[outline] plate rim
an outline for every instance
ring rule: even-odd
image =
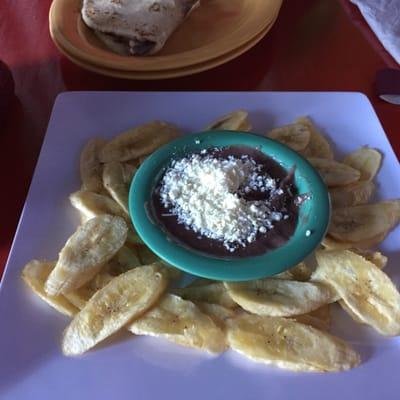
[[[135,80],[152,80],[173,79],[192,75],[211,70],[232,61],[249,51],[264,39],[265,37],[273,27],[277,19],[278,15],[276,15],[273,21],[267,26],[265,30],[242,47],[224,55],[205,62],[182,68],[159,71],[125,71],[97,66],[76,58],[75,56],[71,54],[58,43],[57,39],[53,37],[53,41],[58,50],[67,58],[72,62],[82,68],[95,73],[115,78]]]

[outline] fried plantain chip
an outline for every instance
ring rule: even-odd
[[[62,350],[65,355],[78,355],[85,352],[120,329],[131,321],[140,317],[160,299],[167,285],[167,279],[165,274],[158,266],[145,266],[136,268],[116,277],[91,297],[84,307],[74,318],[64,332],[62,342]]]
[[[161,300],[159,304],[129,326],[128,330],[137,335],[147,335],[163,337],[173,342],[189,347],[196,348],[214,353],[219,353],[224,351],[227,346],[224,332],[214,323],[213,319],[202,312],[196,305],[173,294],[166,294]]]
[[[118,275],[129,270],[137,267],[143,265],[137,254],[137,250],[126,246],[122,246],[121,248],[115,255],[108,263],[108,271],[113,275]]]
[[[221,305],[203,302],[199,302],[195,303],[201,311],[213,319],[213,320],[221,329],[226,330],[226,322],[229,318],[233,318],[236,314],[236,310],[234,310],[221,306]]]
[[[128,204],[129,192],[129,187],[130,181],[125,181],[125,176],[123,164],[119,162],[104,163],[102,179],[103,177],[103,185],[110,195],[118,204],[124,211],[129,216],[129,208]]]
[[[384,240],[386,236],[386,232],[375,236],[366,240],[356,242],[344,241],[340,241],[327,235],[322,242],[323,247],[329,250],[340,249],[354,249],[358,250],[367,249],[374,247],[380,244]]]
[[[320,158],[308,158],[308,160],[317,170],[328,187],[332,187],[348,185],[355,182],[359,180],[360,175],[359,171],[348,166],[344,164],[331,160]]]
[[[99,154],[99,158],[102,163],[117,161],[129,161],[151,153],[163,145],[175,139],[179,136],[179,130],[174,125],[159,121],[154,121],[128,130],[120,134],[106,144],[101,150]]]
[[[310,132],[310,139],[306,148],[300,152],[304,157],[316,158],[320,158],[333,160],[334,156],[330,145],[328,141],[320,132],[309,117],[300,117],[295,122],[303,125],[307,127]]]
[[[366,204],[369,200],[375,190],[375,184],[370,181],[360,181],[355,183],[344,186],[332,188],[329,189],[330,198],[331,198],[332,207],[336,208],[347,207],[358,205]]]
[[[277,274],[270,277],[268,278],[273,279],[292,280],[294,279],[293,276],[289,270],[287,270]]]
[[[361,256],[375,265],[380,269],[384,269],[387,263],[388,259],[388,257],[387,257],[380,252],[378,251],[372,251],[356,249],[354,249],[350,250]]]
[[[102,175],[102,166],[98,158],[100,150],[105,144],[106,140],[98,138],[95,138],[88,141],[84,147],[81,153],[80,160],[80,173],[82,184],[82,188],[89,191],[93,192],[100,193],[104,190],[103,186]]]
[[[90,288],[92,288],[94,292],[96,292],[101,289],[109,283],[115,277],[106,271],[100,271],[88,284]]]
[[[88,301],[93,295],[96,292],[88,285],[84,285],[84,286],[74,290],[64,295],[67,300],[72,304],[79,310],[81,310],[85,306]]]
[[[24,268],[21,274],[21,276],[24,281],[33,291],[38,296],[56,310],[63,314],[72,317],[79,311],[76,307],[62,295],[53,296],[49,296],[44,289],[45,283],[49,275],[54,268],[56,262],[48,261],[31,260]]]
[[[360,363],[360,357],[353,349],[340,339],[312,327],[287,318],[261,316],[253,315],[239,315],[228,322],[228,330],[227,334],[228,342],[232,349],[257,362],[276,365],[281,368],[297,371],[336,371],[347,370],[356,366]]]
[[[114,277],[107,272],[101,271],[90,281],[87,284],[64,295],[72,304],[80,310],[85,306],[88,301],[97,291],[101,289],[109,283]]]
[[[391,229],[398,224],[400,215],[396,210],[399,201],[394,201],[390,202],[386,202],[335,209],[333,210],[332,217],[328,232],[331,237],[343,242],[351,242],[355,243],[369,240],[382,235],[386,236]]]
[[[251,124],[248,118],[248,113],[243,110],[238,110],[223,116],[219,118],[207,127],[205,130],[224,130],[245,131],[250,131],[252,128]]]
[[[289,280],[267,278],[258,280],[239,282],[226,282],[225,285],[231,298],[244,309],[249,312],[260,315],[277,316],[291,316],[305,314],[333,301],[333,293],[326,285],[309,282],[300,282]]]
[[[312,276],[313,281],[322,282],[331,286],[338,294],[342,300],[347,306],[360,320],[374,328],[383,335],[400,335],[400,295],[395,286],[387,275],[372,263],[356,253],[346,250],[343,251],[338,250],[334,251],[318,251],[316,255],[318,266]]]
[[[291,318],[298,322],[305,324],[324,331],[329,331],[331,323],[331,317],[330,304],[327,304],[309,313],[296,316]]]
[[[352,310],[350,307],[348,307],[346,303],[342,300],[338,300],[338,302],[344,311],[357,323],[365,325],[364,321],[359,318]]]
[[[122,164],[123,174],[123,181],[129,185],[130,185],[131,182],[133,178],[137,171],[137,166],[129,162],[124,162],[120,164]]]
[[[360,177],[360,181],[369,181],[373,180],[377,173],[379,169],[381,164],[382,156],[377,150],[366,147],[363,147],[350,154],[344,158],[343,163],[350,166],[355,169],[359,170],[361,175]]]
[[[309,126],[304,124],[300,122],[295,122],[295,123],[276,128],[268,132],[266,136],[279,142],[291,148],[296,151],[300,151],[305,149],[308,145],[311,137]]]
[[[113,257],[123,245],[126,239],[127,225],[121,217],[106,215],[93,218],[79,227],[74,234],[70,237],[61,251],[56,265],[54,269],[50,274],[45,284],[46,293],[53,296],[66,293],[82,286],[96,275],[107,261]]]
[[[83,216],[85,221],[86,221],[94,217],[99,216],[104,214],[117,215],[125,219],[128,219],[128,215],[124,211],[114,200],[104,195],[88,191],[81,190],[73,193],[69,197],[70,201],[73,207],[77,209]]]
[[[185,299],[195,302],[205,302],[220,305],[227,308],[233,309],[237,307],[237,305],[232,299],[227,290],[222,282],[214,282],[216,283],[205,284],[207,285],[195,286],[176,289],[173,292]]]
[[[304,262],[300,262],[300,263],[290,269],[278,274],[272,276],[269,278],[274,278],[287,280],[306,281],[310,278],[312,271],[312,269]]]
[[[333,238],[328,235],[326,235],[322,241],[321,244],[324,248],[329,250],[338,249],[349,249],[355,246],[353,245],[355,244],[348,242],[342,242],[337,240]]]

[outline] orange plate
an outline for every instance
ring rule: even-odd
[[[74,63],[90,71],[103,75],[126,79],[141,80],[151,80],[175,78],[194,74],[211,69],[230,61],[244,53],[257,44],[268,32],[272,27],[277,18],[277,14],[272,22],[260,33],[246,44],[235,50],[223,56],[215,58],[210,61],[179,69],[173,69],[162,71],[143,72],[135,71],[124,71],[97,66],[86,62],[77,58],[61,46],[54,37],[54,42],[58,49],[69,59]]]
[[[283,0],[202,0],[201,4],[169,39],[166,45],[157,55],[144,57],[122,56],[109,51],[83,22],[80,15],[81,0],[54,0],[49,15],[51,36],[63,50],[76,59],[104,68],[127,71],[160,71],[178,69],[205,62],[232,52],[240,48],[265,30],[279,12]]]

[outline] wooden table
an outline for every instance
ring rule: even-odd
[[[10,66],[15,80],[17,97],[6,127],[0,130],[0,139],[2,154],[0,161],[1,180],[0,275],[5,265],[43,139],[53,103],[58,93],[68,90],[210,90],[341,91],[361,91],[369,97],[398,156],[400,156],[400,107],[384,103],[374,95],[374,78],[377,70],[386,67],[399,67],[385,51],[367,26],[356,8],[345,0],[286,0],[276,23],[270,33],[254,48],[234,61],[210,71],[189,77],[162,81],[128,81],[104,77],[84,70],[74,65],[59,53],[51,41],[48,30],[48,12],[51,0],[1,0],[0,5],[0,58]]]

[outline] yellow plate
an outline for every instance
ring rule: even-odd
[[[202,0],[201,6],[191,14],[189,18],[184,22],[170,38],[164,48],[157,55],[144,57],[122,56],[109,51],[83,22],[80,15],[81,0],[54,0],[49,15],[51,36],[69,55],[84,62],[103,68],[127,71],[157,71],[179,69],[211,60],[220,57],[240,48],[264,31],[276,16],[283,0]]]
[[[241,55],[256,45],[268,32],[272,27],[277,18],[277,14],[272,22],[259,34],[247,43],[234,51],[204,63],[200,63],[186,68],[173,69],[162,71],[143,72],[137,71],[124,71],[97,66],[77,58],[64,49],[61,44],[57,42],[57,39],[53,38],[54,42],[57,47],[69,60],[83,68],[96,73],[108,76],[126,79],[139,80],[154,80],[176,78],[194,74],[214,68],[227,62]]]

